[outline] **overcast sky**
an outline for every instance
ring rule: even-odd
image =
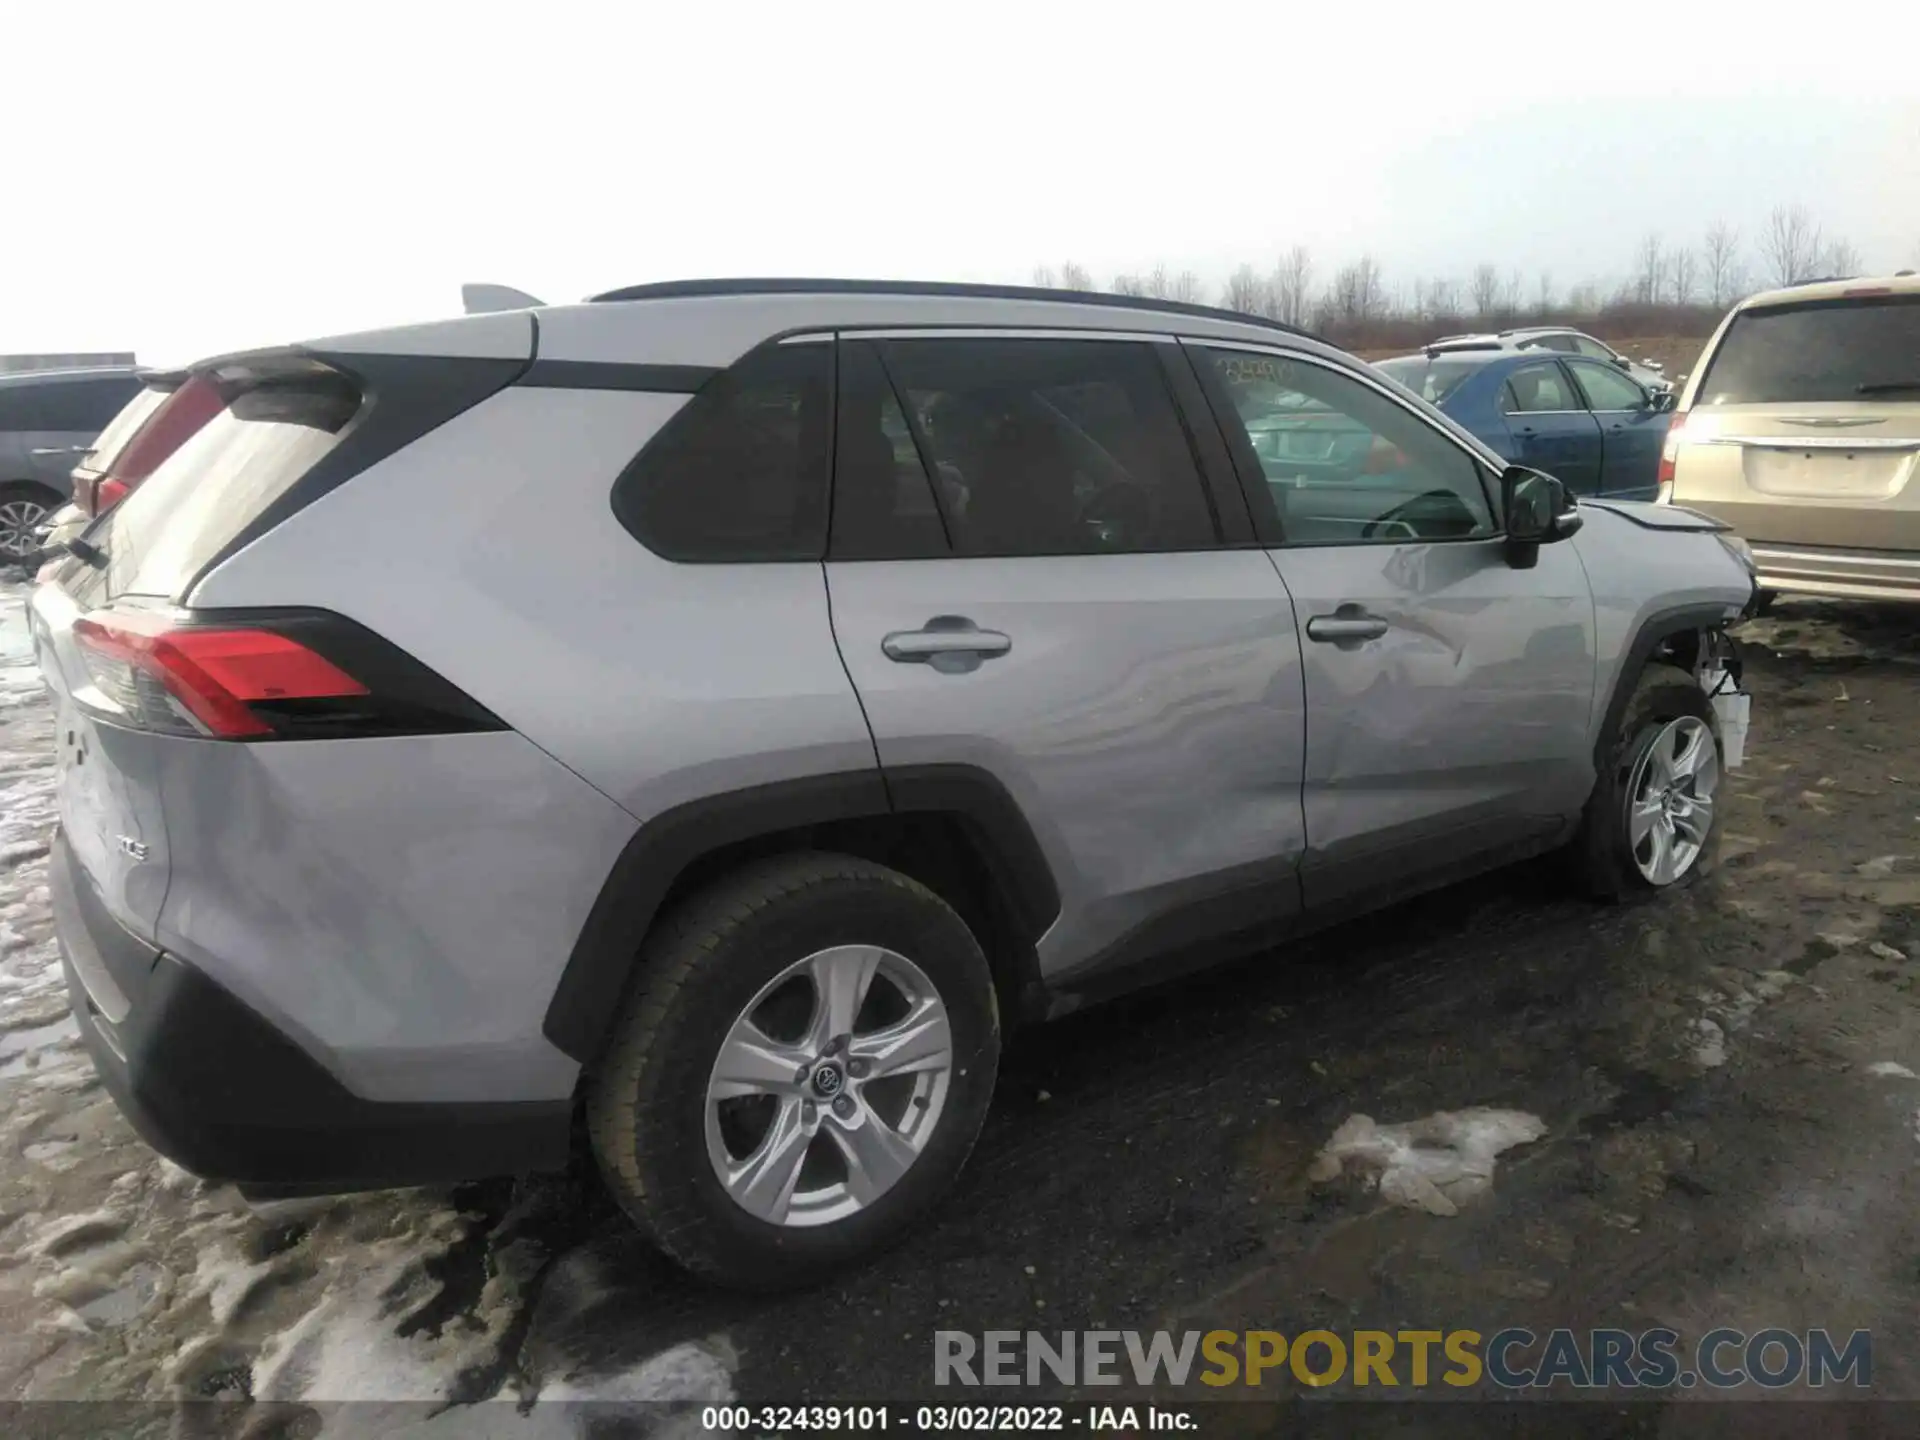
[[[134,348],[154,362],[458,312],[460,282],[487,279],[561,301],[622,284],[673,277],[778,273],[1026,281],[1037,263],[1082,262],[1101,280],[1161,262],[1217,282],[1241,260],[1265,269],[1288,244],[1310,245],[1321,274],[1368,250],[1389,282],[1465,273],[1482,260],[1556,282],[1621,279],[1643,234],[1692,243],[1718,218],[1754,240],[1771,206],[1800,202],[1881,271],[1920,261],[1920,6],[1637,4],[1502,6],[1360,3],[981,3],[633,5],[409,1],[248,4],[0,0],[6,135],[0,166],[0,352]]]

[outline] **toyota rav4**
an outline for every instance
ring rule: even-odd
[[[1153,301],[967,286],[756,280],[672,284],[217,359],[196,370],[224,402],[32,595],[34,643],[58,706],[61,830],[52,860],[56,910],[76,1016],[108,1089],[155,1149],[255,1196],[324,1193],[562,1167],[579,1114],[612,1192],[666,1253],[718,1282],[758,1288],[803,1283],[899,1237],[953,1183],[984,1119],[1007,1028],[1555,848],[1601,898],[1673,887],[1707,865],[1746,703],[1727,626],[1753,602],[1752,566],[1721,524],[1678,508],[1573,502],[1554,478],[1503,462],[1437,411],[1348,355],[1276,324]]]

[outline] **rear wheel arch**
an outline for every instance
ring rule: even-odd
[[[1043,1005],[1035,943],[1060,910],[1058,895],[1048,864],[1019,807],[998,780],[978,767],[938,765],[833,774],[759,786],[689,802],[646,822],[626,845],[601,889],[548,1006],[542,1030],[553,1044],[587,1068],[602,1054],[636,970],[642,944],[658,920],[683,900],[747,865],[777,854],[828,850],[885,865],[926,886],[961,915],[988,956],[1003,1011],[1009,1018],[1038,1016]]]

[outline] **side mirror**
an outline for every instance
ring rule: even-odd
[[[1523,466],[1510,466],[1501,476],[1502,507],[1505,520],[1507,561],[1515,570],[1535,567],[1540,546],[1569,538],[1582,524],[1577,505],[1560,480]]]
[[[1631,363],[1624,355],[1614,354],[1611,361],[1619,368],[1623,369],[1629,369]]]
[[[1650,397],[1652,410],[1656,413],[1665,413],[1673,411],[1677,405],[1677,394],[1671,389],[1663,389],[1651,393]]]

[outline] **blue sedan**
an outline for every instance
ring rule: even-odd
[[[1480,351],[1446,349],[1378,362],[1375,368],[1441,409],[1508,460],[1553,474],[1576,493],[1627,499],[1652,499],[1656,491],[1661,453],[1672,418],[1673,394],[1650,391],[1612,365],[1580,357],[1495,349]]]

